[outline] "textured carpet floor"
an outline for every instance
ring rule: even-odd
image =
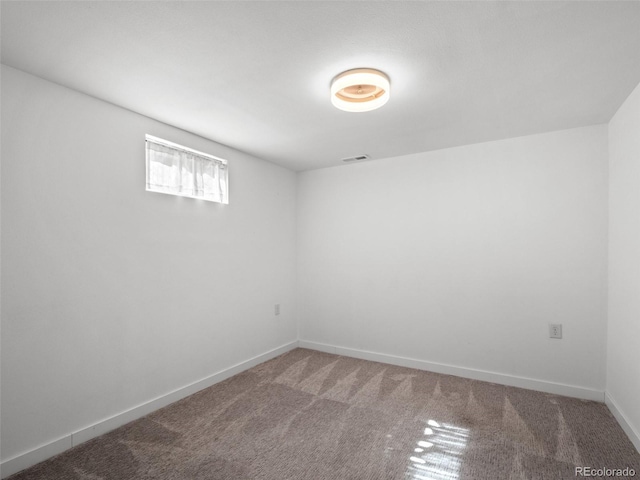
[[[121,480],[132,479],[237,480],[250,479],[283,480],[287,479],[332,480],[352,479],[481,480],[554,480],[575,478],[575,465],[597,468],[633,468],[640,479],[640,456],[604,404],[580,400],[301,349],[296,349],[11,477],[11,480]]]

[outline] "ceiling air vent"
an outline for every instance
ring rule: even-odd
[[[360,155],[352,157],[343,158],[342,161],[343,162],[347,163],[350,162],[366,160],[370,158],[369,155],[363,154],[365,155]]]

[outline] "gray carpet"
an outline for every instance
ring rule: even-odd
[[[73,480],[178,479],[192,480],[293,479],[325,480],[330,479],[503,480],[576,479],[574,467],[613,468],[633,468],[640,479],[640,456],[604,404],[509,387],[301,349],[296,349],[15,475],[12,480]]]

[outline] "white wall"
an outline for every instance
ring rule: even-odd
[[[624,416],[633,433],[627,430],[640,451],[640,84],[620,108],[609,124],[610,193],[609,198],[609,272],[607,378],[607,394]]]
[[[10,458],[296,339],[294,311],[296,176],[292,172],[126,110],[3,66],[2,80],[2,457]],[[144,133],[155,135],[230,160],[230,205],[225,205],[145,192]],[[282,304],[282,315],[274,317],[274,303]]]
[[[2,459],[10,458],[296,339],[294,296],[296,249],[296,177],[292,172],[139,115],[3,66],[2,71],[2,176],[1,180],[2,304]],[[297,232],[299,336],[305,340],[604,391],[605,371],[608,175],[610,179],[609,312],[607,390],[636,432],[640,425],[640,362],[636,339],[640,337],[640,211],[640,87],[635,90],[609,125],[582,128],[302,173],[298,177]],[[144,192],[144,135],[148,133],[229,159],[232,203],[228,206]],[[564,324],[564,340],[548,340],[547,324],[551,322]],[[282,303],[282,315],[273,317],[273,303]]]
[[[299,175],[298,198],[298,302],[301,340],[475,369],[604,391],[605,375],[607,214],[607,125],[600,125],[307,172]],[[549,322],[564,324],[564,340],[548,339]]]

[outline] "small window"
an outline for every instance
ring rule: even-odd
[[[228,170],[227,161],[192,149],[148,135],[146,135],[146,190],[156,192],[201,199],[228,204]]]

